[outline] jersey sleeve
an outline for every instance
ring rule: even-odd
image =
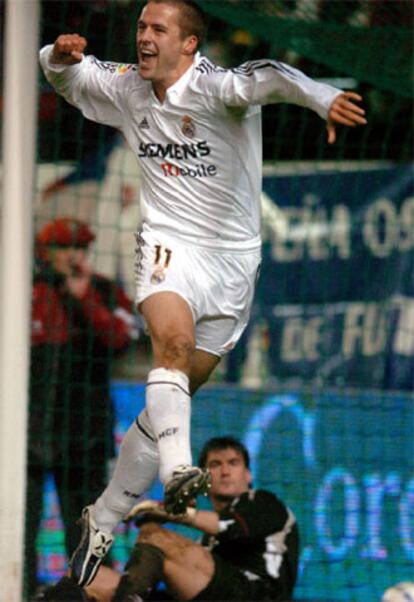
[[[219,513],[219,532],[217,536],[218,541],[243,540],[249,539],[253,540],[266,537],[271,534],[283,530],[289,518],[289,512],[285,505],[273,494],[269,492],[261,490],[250,491],[242,495],[236,502]]]
[[[132,68],[132,66],[121,66],[114,63],[105,63],[98,60],[92,55],[85,56],[80,63],[69,66],[52,63],[50,57],[54,46],[50,45],[43,48],[40,52],[40,63],[47,80],[53,86],[57,93],[64,97],[66,101],[80,109],[84,116],[93,121],[121,129],[123,125],[123,116],[122,87],[119,83],[125,84],[125,80],[119,79],[125,76],[120,68]]]
[[[247,62],[236,68],[227,70],[216,68],[210,63],[210,69],[202,66],[208,62],[203,59],[197,69],[204,74],[203,83],[206,93],[219,98],[227,107],[246,107],[250,105],[262,105],[278,103],[290,103],[314,110],[321,118],[326,119],[333,100],[343,91],[329,85],[313,80],[300,71],[284,63],[268,59]]]

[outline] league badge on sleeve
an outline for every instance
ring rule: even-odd
[[[123,64],[121,63],[117,65],[116,69],[116,73],[120,75],[122,75],[126,73],[131,69],[132,69],[133,65],[129,64]]]

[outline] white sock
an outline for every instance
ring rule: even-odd
[[[191,465],[192,461],[190,441],[191,400],[189,392],[189,378],[181,371],[162,368],[156,368],[149,372],[146,391],[146,406],[154,433],[158,444],[160,463],[159,477],[162,483],[168,481],[176,467],[180,465]]]
[[[130,427],[124,437],[112,477],[107,487],[95,503],[93,513],[97,525],[102,531],[112,532],[125,515],[137,502],[140,496],[148,490],[156,478],[159,465],[158,447],[152,430],[146,410],[144,410]]]

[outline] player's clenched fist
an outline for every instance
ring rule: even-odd
[[[52,62],[68,65],[72,65],[81,62],[83,57],[83,52],[87,44],[87,40],[83,37],[77,34],[62,34],[55,41],[51,58]]]

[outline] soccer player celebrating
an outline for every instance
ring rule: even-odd
[[[335,142],[337,123],[353,127],[365,124],[364,110],[355,103],[362,97],[314,81],[285,64],[267,59],[246,63],[235,69],[220,69],[197,52],[205,36],[205,18],[198,5],[190,0],[150,0],[144,7],[138,21],[137,40],[138,65],[121,65],[100,61],[83,53],[88,41],[77,34],[65,34],[41,50],[40,60],[47,79],[66,100],[78,107],[87,118],[120,129],[138,158],[143,174],[141,193],[143,224],[137,236],[137,304],[147,324],[152,341],[154,364],[147,378],[146,407],[126,434],[112,480],[97,501],[83,510],[83,538],[71,561],[73,578],[80,584],[90,583],[113,539],[112,530],[159,474],[165,488],[164,499],[166,511],[180,515],[190,499],[208,489],[208,471],[192,466],[190,442],[190,395],[206,381],[224,353],[233,348],[247,324],[260,258],[261,104],[289,102],[312,109],[327,121],[328,143]]]

